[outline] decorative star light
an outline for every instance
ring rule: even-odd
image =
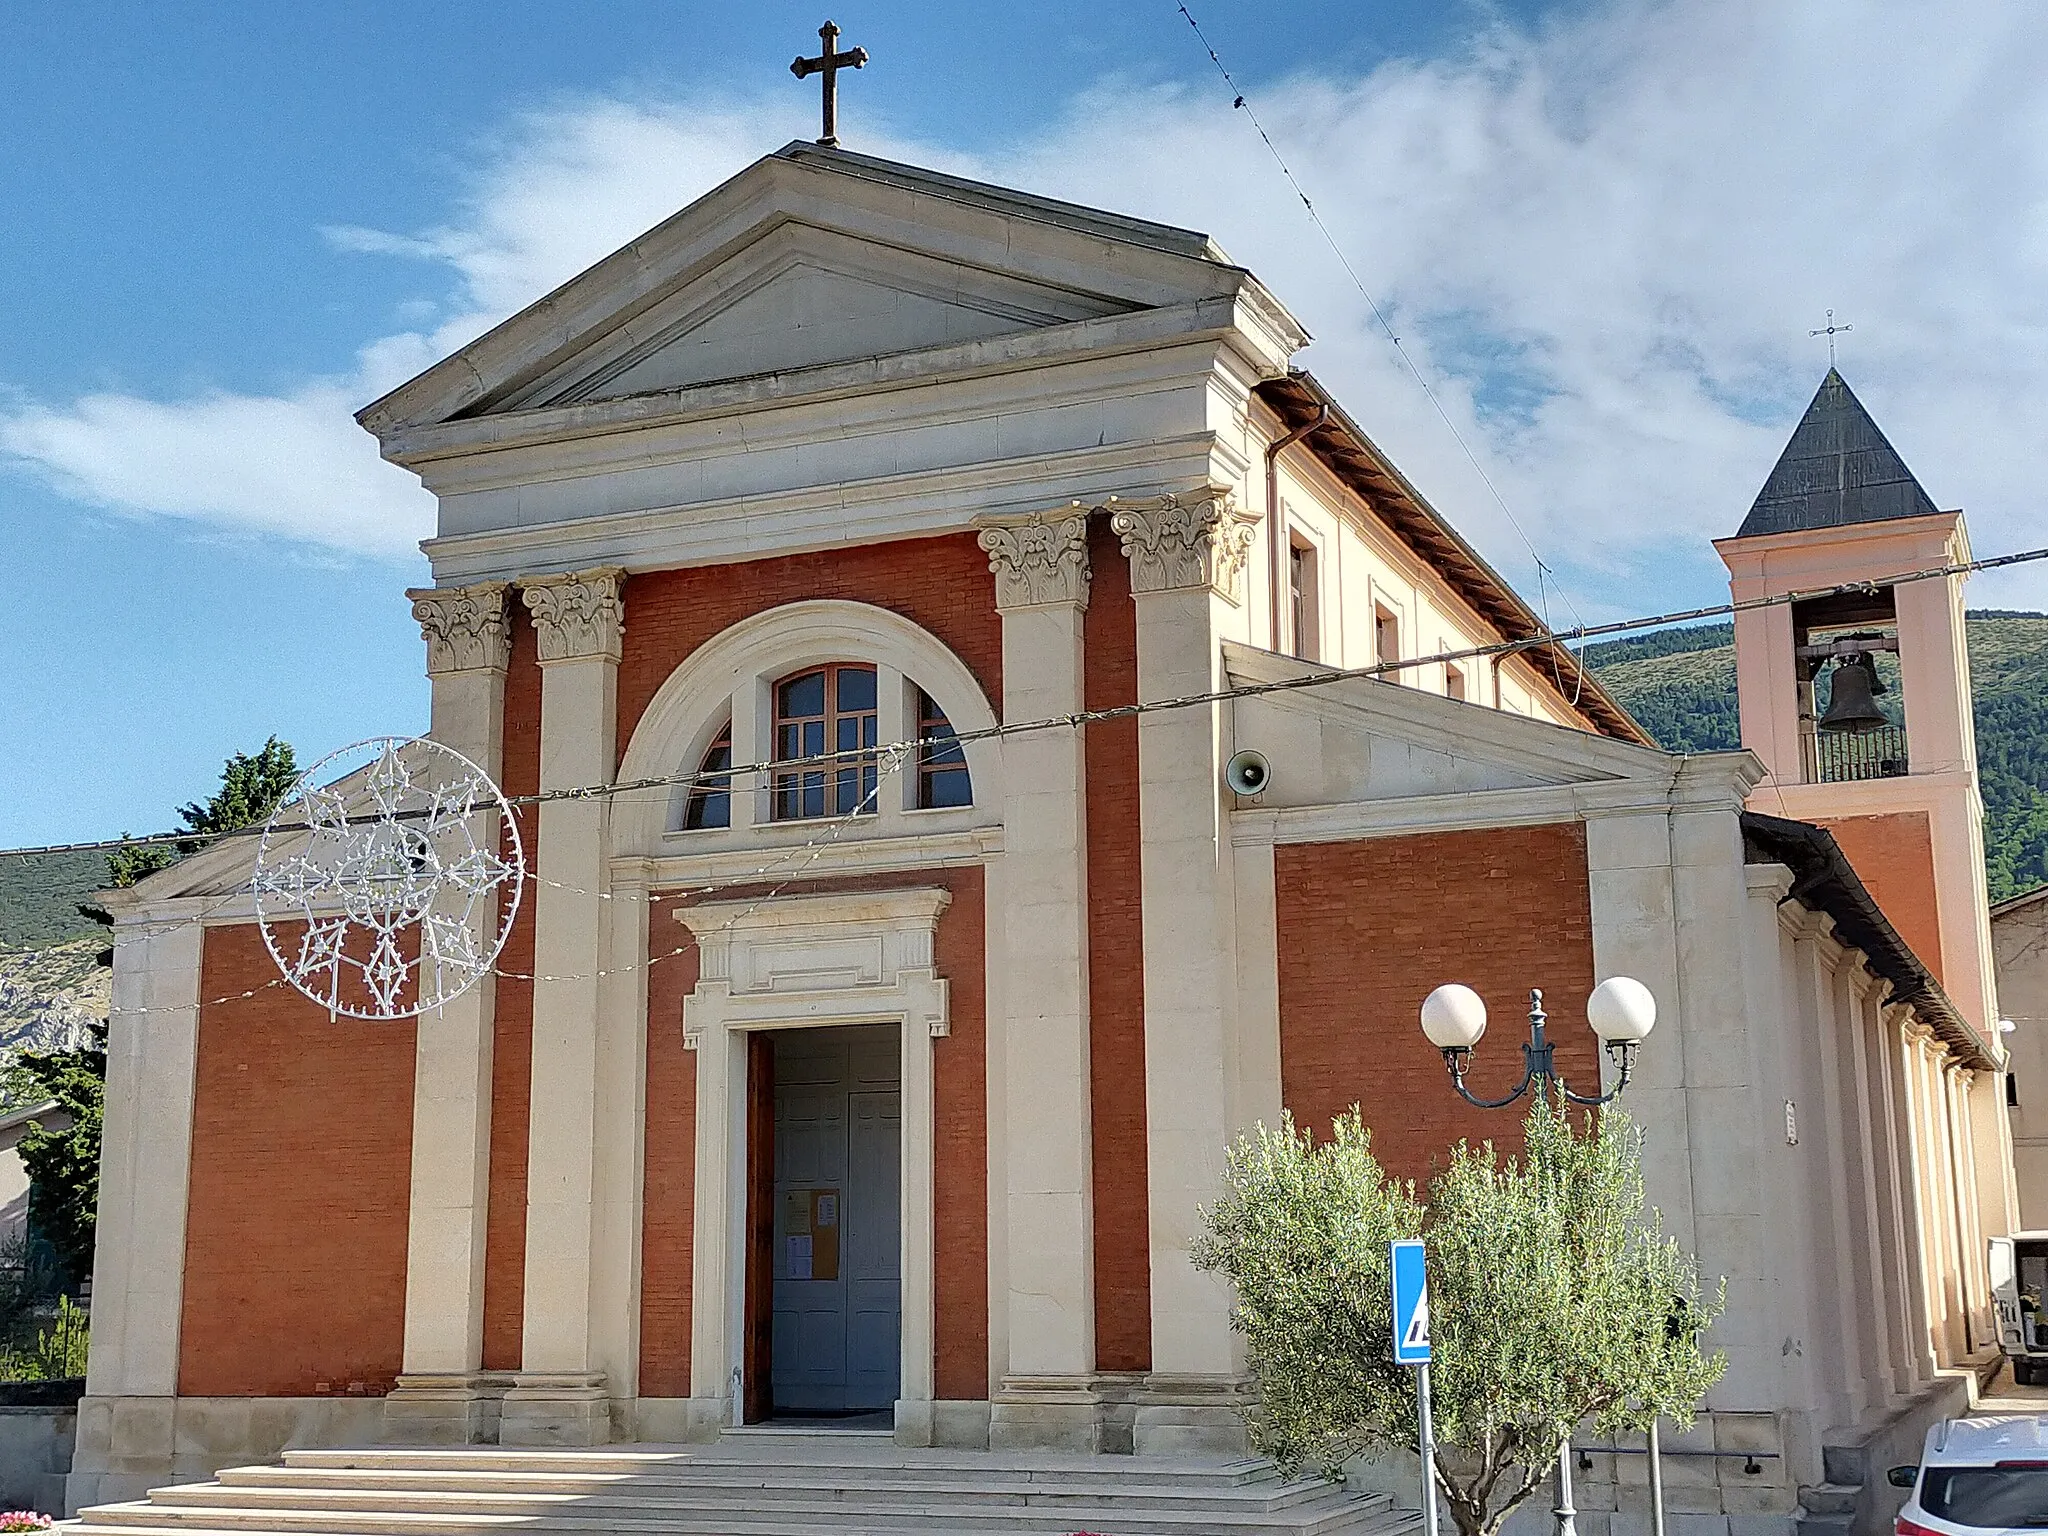
[[[516,818],[491,778],[460,754],[429,739],[377,738],[339,750],[311,768],[279,805],[264,831],[252,884],[262,936],[286,981],[334,1015],[385,1020],[418,1016],[456,999],[491,971],[509,934],[523,890],[525,871]]]

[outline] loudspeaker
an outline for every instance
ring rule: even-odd
[[[1270,782],[1270,765],[1266,757],[1256,750],[1246,749],[1238,752],[1229,759],[1225,771],[1226,785],[1239,796],[1254,797],[1264,793]]]

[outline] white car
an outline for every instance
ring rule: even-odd
[[[1913,1490],[1896,1520],[1896,1536],[1975,1536],[1987,1532],[2038,1533],[2048,1529],[2048,1416],[2021,1415],[1948,1420],[1929,1429],[1920,1466],[1892,1467],[1887,1476],[1892,1485]]]

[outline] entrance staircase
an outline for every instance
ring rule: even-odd
[[[147,1500],[91,1507],[60,1528],[84,1536],[286,1536],[446,1536],[497,1531],[727,1536],[893,1536],[897,1533],[1041,1533],[1046,1536],[1407,1536],[1421,1525],[1419,1513],[1394,1511],[1385,1495],[1361,1495],[1317,1479],[1283,1480],[1267,1462],[1041,1454],[1028,1456],[901,1449],[888,1438],[819,1434],[729,1437],[715,1446],[610,1448],[587,1451],[466,1450],[293,1450],[280,1465],[224,1469],[215,1481],[153,1490]]]

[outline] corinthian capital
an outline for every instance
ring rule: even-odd
[[[541,663],[600,657],[616,661],[622,656],[621,638],[624,630],[621,590],[626,574],[622,568],[604,567],[560,575],[522,579],[521,596],[533,619]]]
[[[506,607],[507,582],[487,582],[469,586],[413,589],[406,592],[428,648],[428,677],[468,670],[504,671],[510,657]]]
[[[1257,518],[1234,507],[1228,489],[1214,488],[1184,497],[1171,494],[1135,502],[1110,504],[1111,524],[1130,563],[1133,594],[1170,591],[1207,586],[1233,603],[1237,602],[1239,579],[1246,562]]]
[[[995,577],[998,610],[1067,603],[1086,607],[1089,594],[1090,571],[1087,547],[1087,513],[1076,504],[1075,508],[1049,514],[1035,513],[1023,518],[977,518],[980,547],[989,554],[989,568]]]

